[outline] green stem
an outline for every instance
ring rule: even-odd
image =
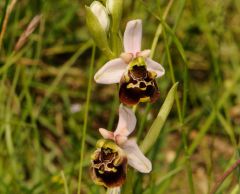
[[[18,65],[15,70],[14,77],[12,85],[9,96],[8,95],[8,99],[6,109],[6,122],[8,127],[5,127],[11,131],[10,129],[11,129],[10,125],[10,121],[12,114],[11,109],[11,105],[13,101],[14,97],[14,95],[17,83],[19,78],[20,70],[20,66]],[[9,143],[6,144],[9,145],[9,152],[11,156],[14,152],[14,149],[12,141],[11,132],[9,132],[10,134],[8,135],[10,135],[8,139],[9,139]]]
[[[64,186],[65,194],[69,194],[69,191],[66,178],[64,172],[65,171],[61,171],[61,175],[64,183]]]
[[[118,88],[116,89],[115,90],[114,98],[112,104],[111,108],[112,107],[111,111],[111,115],[110,115],[107,127],[107,129],[112,130],[114,122],[115,116],[115,111],[117,108],[119,104],[118,93]]]
[[[177,82],[176,81],[173,68],[170,52],[167,39],[166,35],[165,30],[163,30],[163,34],[164,40],[166,47],[166,51],[168,63],[169,64],[170,74],[172,81],[173,84]],[[178,95],[176,95],[176,98],[175,96],[177,106],[178,114],[180,123],[183,123],[183,119],[181,110],[180,101]]]
[[[137,132],[137,140],[139,141],[141,139],[141,135],[143,131],[145,123],[146,123],[147,117],[146,115],[149,113],[151,106],[148,104],[145,109],[144,114],[144,115],[140,121],[139,130]]]
[[[80,154],[79,174],[78,182],[78,186],[77,193],[80,194],[81,192],[82,175],[83,169],[84,151],[85,146],[86,132],[88,119],[89,107],[91,94],[92,86],[93,70],[95,59],[95,50],[96,52],[95,44],[92,49],[92,53],[91,60],[89,76],[88,85],[87,93],[86,104],[85,112],[84,117],[84,121],[82,133],[81,149]]]
[[[189,150],[187,142],[187,133],[184,127],[184,124],[183,111],[180,104],[179,96],[177,94],[175,98],[176,99],[176,103],[178,112],[179,120],[181,124],[181,125],[180,129],[182,133],[181,133],[183,141],[184,149],[184,154],[186,159],[185,162],[187,169],[188,178],[191,194],[195,194],[195,191],[193,181],[191,164],[189,156]],[[166,47],[166,50],[167,58],[169,66],[171,78],[173,83],[177,82],[176,81],[173,68],[171,57],[170,53],[167,39],[165,31],[165,29],[163,29],[163,34]],[[187,80],[185,78],[184,81],[184,85],[185,85]],[[186,86],[184,87],[185,91],[187,89]],[[187,97],[188,96],[185,96],[185,102]],[[186,95],[186,92],[183,93]],[[186,71],[186,70],[187,69],[183,70]],[[186,77],[186,76],[187,75],[183,76]],[[184,104],[185,106],[187,105],[185,104]],[[184,107],[183,105],[182,107]]]
[[[158,41],[159,38],[162,32],[162,30],[163,26],[161,22],[160,22],[155,33],[155,34],[152,44],[151,49],[151,53],[150,58],[153,58],[155,53],[156,48]],[[170,0],[168,4],[166,9],[165,10],[162,18],[164,19],[162,20],[166,20],[166,18],[173,3],[173,0]]]
[[[16,90],[17,83],[19,79],[20,71],[20,67],[18,64],[17,67],[16,67],[13,80],[9,95],[7,101],[6,106],[6,110],[5,115],[6,113],[5,121],[5,125],[6,141],[7,149],[9,154],[12,159],[11,161],[12,161],[13,168],[15,173],[17,174],[17,167],[16,158],[14,157],[15,151],[14,144],[12,138],[12,127],[10,123],[12,115],[12,111],[11,106],[13,102],[15,93],[15,88]]]

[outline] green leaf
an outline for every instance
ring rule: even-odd
[[[145,153],[149,151],[156,141],[165,122],[168,116],[173,105],[174,99],[175,99],[175,95],[177,91],[178,82],[173,85],[168,94],[158,114],[156,119],[154,121],[141,145],[140,146],[141,150]]]

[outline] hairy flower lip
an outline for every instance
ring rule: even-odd
[[[156,101],[159,97],[160,94],[158,90],[157,84],[155,80],[156,76],[157,76],[155,72],[148,71],[143,57],[138,57],[132,61],[128,66],[128,70],[126,74],[123,75],[120,81],[120,85],[119,96],[120,100],[123,104],[130,105],[134,105],[139,103],[142,102],[150,101],[152,103]]]
[[[101,139],[97,143],[97,149],[93,154],[91,157],[92,159],[92,165],[90,169],[90,173],[93,180],[96,184],[102,185],[109,188],[118,187],[122,185],[125,182],[127,169],[127,157],[121,148],[116,145],[113,141]]]

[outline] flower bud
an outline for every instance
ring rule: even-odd
[[[107,31],[108,31],[110,22],[106,8],[99,2],[97,1],[93,1],[91,5],[90,4],[90,8],[93,13],[96,17],[104,30]]]
[[[102,185],[109,188],[117,187],[121,186],[124,182],[126,178],[127,166],[127,158],[125,154],[121,148],[117,146],[114,142],[109,140],[102,139],[97,142],[96,148],[97,146],[97,150],[92,154],[91,159],[92,164],[90,169],[91,171],[91,176],[94,182],[99,185]]]
[[[100,6],[104,7],[98,2],[93,2],[91,6],[92,7],[85,6],[86,10],[86,22],[89,32],[93,39],[95,43],[104,54],[110,59],[114,57],[114,55],[110,49],[108,44],[107,35],[105,30],[107,29],[107,25],[109,25],[109,20],[107,23],[106,19],[107,15],[106,17],[104,16],[100,17],[101,16],[97,16],[97,11],[95,11],[100,9],[99,6]],[[102,10],[98,12],[102,14],[100,15],[104,15]],[[105,17],[105,19],[102,18],[104,18]]]
[[[113,31],[118,32],[119,27],[122,15],[122,11],[123,1],[121,0],[107,0],[106,5],[108,12],[111,14],[112,18],[112,25]]]

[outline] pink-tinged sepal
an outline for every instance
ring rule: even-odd
[[[107,84],[119,83],[120,80],[122,76],[126,70],[127,64],[120,58],[115,59],[111,60],[105,64],[102,68],[100,68],[94,76],[94,80],[98,83]]]
[[[142,21],[140,20],[132,20],[128,22],[124,33],[124,51],[128,53],[132,53],[135,57],[136,55],[136,53],[141,51],[141,47],[142,33]]]
[[[145,173],[149,173],[152,169],[152,164],[150,160],[144,156],[144,155],[141,151],[137,144],[135,139],[131,139],[127,141],[126,141],[124,145],[123,146],[124,151],[127,155],[129,165],[130,165],[134,168],[140,172]]]
[[[146,62],[148,71],[155,72],[157,74],[156,78],[161,77],[165,74],[165,70],[162,65],[153,60],[149,58],[146,58],[145,61]]]
[[[119,119],[117,127],[114,133],[115,137],[117,135],[125,136],[129,136],[132,133],[135,128],[136,124],[136,117],[132,110],[124,106],[120,105],[119,110]]]
[[[114,140],[114,136],[113,132],[107,130],[103,128],[99,128],[99,131],[101,135],[102,135],[104,139],[109,139]]]

